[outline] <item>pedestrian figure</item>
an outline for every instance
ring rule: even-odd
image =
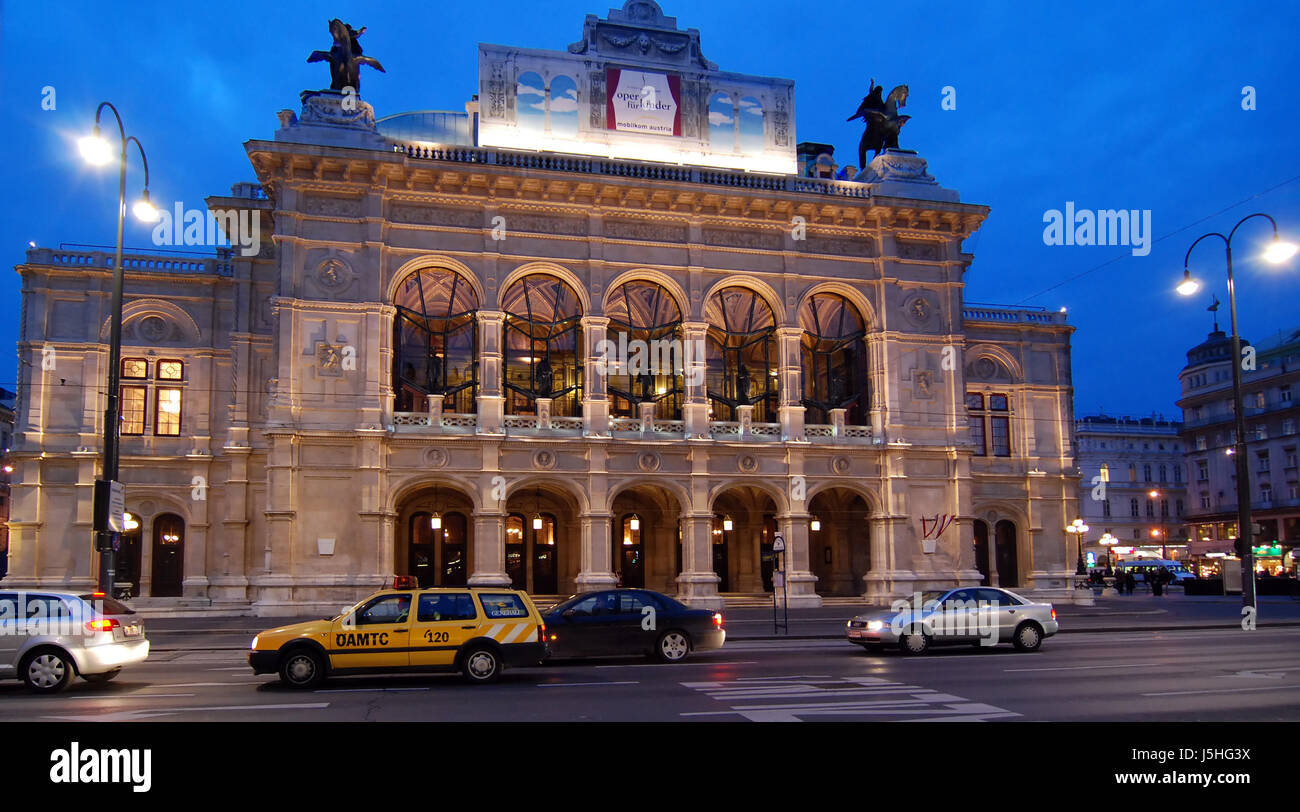
[[[1128,594],[1133,594],[1136,586],[1136,579],[1131,571],[1125,571],[1124,578],[1125,588]]]

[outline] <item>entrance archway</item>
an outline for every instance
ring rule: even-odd
[[[571,495],[545,486],[522,487],[508,496],[505,526],[505,569],[513,587],[538,595],[566,594],[574,590],[578,566],[577,554],[580,549],[581,537],[578,506]]]
[[[114,580],[115,592],[124,592],[130,598],[139,597],[142,593],[142,556],[143,520],[138,512],[128,511],[124,516],[126,529],[120,536],[119,545],[115,559],[115,575]]]
[[[398,505],[395,538],[394,568],[397,574],[415,576],[420,587],[447,586],[464,586],[467,582],[472,551],[472,502],[468,496],[454,487],[442,484],[431,484],[409,495]]]
[[[809,502],[809,558],[811,571],[817,578],[817,594],[832,596],[853,596],[865,594],[866,586],[864,579],[872,567],[870,544],[870,507],[860,494],[846,488],[830,488],[817,493]]]
[[[1014,588],[1019,586],[1019,571],[1017,532],[1016,525],[1010,520],[999,520],[995,526],[995,554],[998,579],[998,585],[1007,588]]]
[[[182,593],[184,554],[185,521],[176,514],[166,513],[156,516],[153,520],[153,535],[151,597],[180,597]]]
[[[713,506],[714,519],[712,531],[714,572],[720,579],[717,591],[754,594],[773,591],[772,576],[775,559],[772,547],[777,526],[776,519],[777,507],[772,497],[761,489],[750,486],[736,486],[725,490],[715,498]]]
[[[611,503],[611,539],[613,567],[622,586],[630,588],[645,588],[671,595],[677,594],[676,579],[682,569],[680,506],[678,499],[667,489],[651,485],[635,485],[619,492]]]

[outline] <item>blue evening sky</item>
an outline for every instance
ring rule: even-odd
[[[1206,230],[1227,230],[1243,215],[1262,209],[1300,241],[1300,158],[1297,154],[1300,4],[1215,2],[973,3],[969,2],[815,3],[665,0],[664,12],[701,31],[704,53],[723,69],[795,80],[797,139],[833,143],[840,163],[855,163],[861,124],[846,122],[874,78],[888,89],[905,82],[912,89],[901,146],[918,150],[940,182],[993,211],[968,248],[976,255],[967,278],[967,301],[1070,308],[1077,413],[1177,414],[1178,374],[1186,354],[1210,330],[1209,296],[1217,291],[1227,321],[1224,256],[1220,246],[1203,242],[1192,259],[1213,289],[1186,301],[1173,293],[1188,245]],[[23,261],[26,244],[113,243],[116,171],[86,169],[72,140],[89,128],[96,103],[111,99],[148,152],[154,199],[201,209],[203,198],[254,177],[241,145],[247,139],[272,137],[277,109],[298,109],[298,92],[328,86],[327,66],[304,62],[309,51],[328,48],[330,16],[370,27],[361,43],[389,72],[363,72],[362,93],[381,116],[413,109],[460,109],[476,90],[478,41],[559,50],[580,37],[584,14],[606,15],[611,0],[368,3],[236,2],[224,3],[6,2],[0,22],[0,123],[7,144],[0,235],[6,272],[0,278],[0,346],[12,348],[18,339],[19,278],[11,266]],[[1257,220],[1235,243],[1242,333],[1256,341],[1287,327],[1299,327],[1300,257],[1280,269],[1249,258],[1268,226]],[[1150,209],[1155,242],[1148,256],[1133,256],[1127,247],[1044,246],[1043,213],[1069,201],[1081,209]],[[127,247],[150,248],[149,229],[128,219]],[[15,358],[0,353],[0,385],[13,389]],[[1242,110],[1242,87],[1255,87],[1257,110]],[[944,86],[956,89],[956,110],[940,109]],[[142,178],[133,155],[127,191],[136,194]],[[42,110],[43,87],[54,87],[56,110]]]

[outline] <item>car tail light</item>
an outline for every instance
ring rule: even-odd
[[[546,630],[546,626],[544,621],[541,621],[540,625],[539,634],[539,640],[543,642],[547,641]]]
[[[96,591],[91,594],[91,597],[96,598],[102,598],[107,597],[106,593],[101,591]]]
[[[1053,621],[1057,621],[1057,615],[1056,611],[1053,607],[1051,610],[1051,617]]]
[[[88,632],[109,632],[121,625],[115,618],[105,618],[87,621],[85,625]]]
[[[715,613],[713,616],[713,621],[716,628],[722,628],[723,624],[723,616],[719,613]]]

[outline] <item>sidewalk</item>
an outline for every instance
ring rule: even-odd
[[[1062,633],[1094,633],[1172,630],[1241,628],[1241,604],[1239,596],[1165,596],[1137,595],[1099,599],[1093,607],[1064,604],[1056,607]],[[155,651],[228,649],[246,650],[253,635],[268,629],[314,618],[146,618],[145,623]],[[790,609],[788,634],[774,631],[772,609],[742,608],[724,611],[728,640],[820,640],[843,639],[846,621],[854,615],[882,610],[863,603],[856,606],[832,606],[815,609]],[[1284,597],[1260,597],[1257,625],[1261,627],[1300,626],[1300,602]]]

